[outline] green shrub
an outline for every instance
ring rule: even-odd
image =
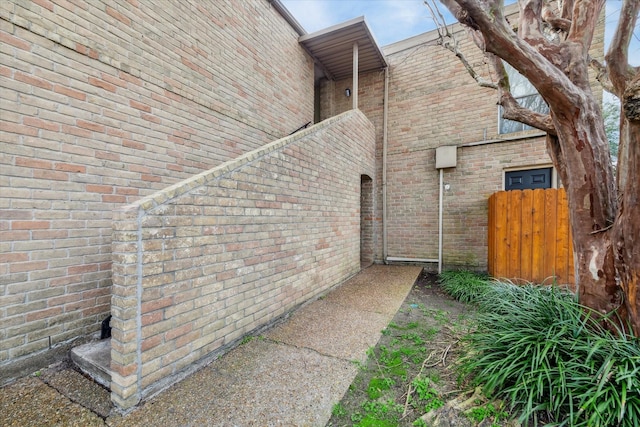
[[[474,303],[479,297],[483,295],[490,286],[487,276],[467,271],[444,271],[439,276],[439,281],[442,288],[455,299],[465,303]]]
[[[552,287],[524,286],[493,282],[477,300],[481,313],[478,317],[477,329],[466,337],[468,353],[462,358],[461,369],[463,374],[472,376],[475,383],[483,385],[485,393],[508,401],[513,409],[522,413],[520,421],[525,423],[532,421],[537,424],[540,416],[553,421],[550,425],[567,426],[619,426],[628,427],[640,425],[640,349],[637,337],[617,336],[603,329],[589,309],[578,304],[572,294]]]

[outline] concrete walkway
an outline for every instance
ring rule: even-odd
[[[101,406],[83,402],[83,396],[90,393],[78,390],[88,381],[70,369],[39,377],[26,378],[0,390],[0,426],[53,425],[116,426],[324,426],[330,417],[333,405],[339,401],[357,374],[357,361],[365,361],[367,349],[376,345],[381,333],[399,309],[421,271],[420,267],[374,265],[364,270],[325,296],[299,309],[286,321],[232,350],[206,367],[148,401],[126,416],[105,412],[103,401]],[[61,384],[70,383],[72,390],[65,391]],[[109,399],[106,390],[98,389],[104,392],[102,400]],[[97,386],[92,383],[89,388],[95,393]]]

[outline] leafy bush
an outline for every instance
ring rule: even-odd
[[[485,393],[508,401],[513,409],[522,413],[519,421],[539,423],[543,421],[559,426],[617,426],[628,427],[640,425],[640,348],[638,338],[613,334],[600,326],[594,313],[577,302],[572,294],[557,288],[528,285],[524,286],[486,281],[488,287],[473,297],[482,312],[478,317],[477,329],[466,337],[468,353],[462,359],[460,367],[463,374],[472,377],[475,383],[483,385]],[[471,288],[481,289],[474,278]]]
[[[439,281],[441,286],[449,295],[458,300],[465,303],[475,303],[479,297],[483,295],[490,286],[487,276],[467,271],[444,271],[439,276]]]

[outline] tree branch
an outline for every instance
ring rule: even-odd
[[[571,20],[573,11],[574,4],[574,0],[558,0],[562,2],[561,7],[562,7],[561,14],[561,18],[569,20]]]
[[[498,90],[498,104],[503,107],[503,118],[517,121],[541,130],[552,135],[557,133],[550,115],[536,112],[521,106],[512,95],[508,76],[501,59],[494,53],[489,52],[485,47],[485,39],[470,14],[466,14],[463,7],[453,0],[440,0],[458,19],[462,19],[468,23],[467,27],[476,45],[485,52],[485,56],[491,64],[497,75],[498,83],[488,82],[478,75],[459,50],[454,38],[445,27],[446,36],[454,40],[454,43],[449,43],[443,36],[442,30],[438,29],[441,39],[441,44],[456,55],[461,61],[471,76],[483,87],[494,88]],[[490,13],[495,20],[501,22],[506,32],[513,34],[502,12],[502,3],[494,0],[489,6]],[[541,36],[543,35],[532,27],[524,32],[532,34],[536,32]],[[531,0],[531,6],[538,9],[538,16],[541,2],[537,7],[534,3],[540,0]],[[435,14],[429,4],[429,8],[436,21]],[[530,23],[533,25],[535,19]],[[538,28],[540,23],[538,20]]]
[[[536,112],[521,106],[513,96],[510,89],[510,85],[507,72],[501,59],[493,54],[486,54],[496,72],[498,77],[498,93],[499,99],[498,104],[503,107],[503,118],[520,122],[541,130],[551,135],[556,135],[556,130],[550,115]]]
[[[547,51],[551,46],[548,42],[542,31],[542,9],[543,5],[542,0],[522,0],[519,2],[520,12],[520,16],[518,28],[518,35],[529,44],[537,48],[538,51]]]
[[[599,19],[600,14],[605,2],[604,0],[576,0],[573,5],[572,18],[572,25],[567,40],[573,43],[577,43],[581,46],[583,58],[587,54],[591,45],[595,28]]]
[[[614,88],[612,83],[609,77],[609,74],[606,66],[599,61],[593,58],[591,58],[589,63],[592,69],[596,71],[596,78],[600,83],[604,90],[612,94],[616,94],[615,88]]]
[[[462,52],[458,48],[457,41],[454,39],[448,39],[452,41],[442,39],[438,42],[445,48],[449,50],[455,54],[463,65],[467,71],[471,76],[477,82],[479,86],[494,89],[498,89],[498,86],[494,82],[485,79],[477,73],[473,67],[468,61]]]
[[[542,18],[550,27],[554,31],[560,31],[566,34],[570,31],[571,24],[571,20],[563,17],[559,17],[555,11],[545,4],[542,10]]]
[[[436,25],[439,37],[438,44],[455,54],[472,78],[477,82],[479,86],[493,89],[497,89],[497,85],[493,82],[484,78],[479,74],[476,71],[466,58],[459,48],[458,42],[454,35],[450,31],[442,15],[437,7],[432,7],[429,1],[425,0],[424,3],[429,10]]]
[[[625,0],[622,6],[617,28],[608,51],[605,57],[609,79],[612,83],[618,97],[622,98],[628,80],[632,79],[637,70],[629,66],[628,61],[628,49],[638,16],[640,4],[637,0]]]
[[[486,50],[499,56],[505,60],[530,81],[544,98],[554,98],[556,108],[560,108],[567,114],[571,114],[581,102],[582,91],[565,73],[564,66],[566,61],[562,62],[562,52],[555,46],[543,54],[528,43],[522,40],[515,35],[505,18],[502,11],[502,1],[491,1],[487,2],[476,0],[440,0],[448,8],[460,23],[484,35]],[[549,56],[556,59],[550,61]],[[562,86],[562,90],[557,89]]]

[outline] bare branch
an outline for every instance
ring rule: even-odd
[[[454,38],[452,42],[443,39],[439,41],[441,45],[455,54],[463,65],[467,71],[471,76],[477,82],[479,86],[494,89],[498,89],[498,86],[493,82],[485,79],[477,73],[473,67],[468,61],[462,52],[458,49],[457,42]]]
[[[544,21],[550,26],[551,30],[556,31],[560,31],[566,34],[570,31],[571,24],[571,20],[563,17],[559,17],[555,11],[546,4],[543,7],[541,16]]]
[[[441,0],[458,19],[462,18],[471,24],[468,28],[471,36],[477,46],[485,51],[485,56],[488,60],[497,74],[499,83],[489,82],[479,76],[459,50],[454,37],[447,31],[447,39],[442,38],[442,33],[440,32],[441,37],[440,44],[452,52],[458,57],[469,73],[480,86],[498,89],[498,104],[503,107],[503,117],[510,120],[515,120],[554,135],[556,131],[550,114],[542,114],[521,106],[511,93],[508,75],[501,60],[493,53],[487,52],[484,48],[484,38],[469,16],[465,16],[465,10],[453,0]],[[513,34],[502,14],[501,2],[497,2],[492,5],[496,9],[491,9],[491,13],[496,20],[500,20],[509,33]],[[532,7],[540,9],[542,4],[536,6],[533,1]],[[532,29],[532,33],[537,32],[543,38],[540,32]],[[429,4],[432,15],[435,14]],[[538,19],[538,28],[541,23]]]
[[[565,74],[566,62],[559,47],[547,44],[548,49],[544,52],[540,52],[533,46],[515,35],[503,14],[501,3],[491,2],[488,6],[485,1],[471,0],[441,0],[450,10],[459,22],[483,35],[486,45],[486,51],[496,54],[505,60],[530,81],[542,96],[555,99],[555,106],[568,114],[575,110],[581,99],[582,90]],[[559,86],[564,87],[562,91],[556,90]]]
[[[429,10],[436,25],[439,37],[438,44],[455,54],[472,78],[482,87],[497,89],[497,85],[493,82],[484,78],[479,74],[476,71],[466,58],[459,48],[458,42],[454,35],[449,30],[442,15],[439,10],[434,4],[433,8],[429,1],[425,0],[424,3]]]
[[[521,0],[519,4],[520,8],[520,18],[518,28],[518,35],[529,43],[535,47],[539,44],[546,45],[547,41],[542,32],[541,24],[542,22],[542,0]]]
[[[571,20],[573,11],[574,1],[575,0],[558,0],[561,4],[561,18],[569,20]]]
[[[637,0],[625,0],[622,6],[617,28],[608,51],[605,57],[609,76],[618,96],[621,97],[625,89],[627,81],[638,71],[628,65],[628,49],[638,16],[640,4]]]
[[[498,91],[499,99],[498,104],[503,107],[503,118],[520,122],[541,130],[551,135],[556,135],[556,131],[551,116],[548,114],[537,113],[527,108],[522,107],[513,96],[510,89],[510,85],[507,72],[500,58],[493,54],[486,54],[498,76]]]

